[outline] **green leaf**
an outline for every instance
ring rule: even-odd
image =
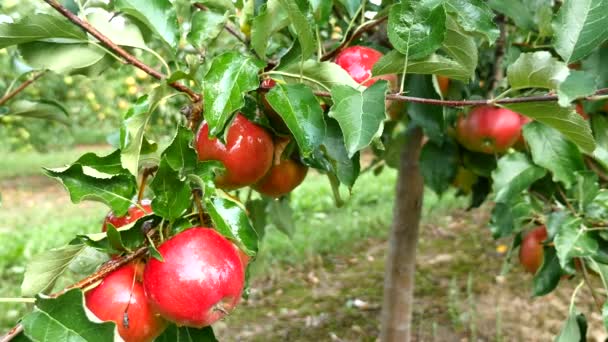
[[[79,164],[85,167],[93,168],[97,171],[108,175],[129,174],[127,170],[123,168],[121,163],[120,156],[120,150],[115,150],[115,151],[105,156],[99,156],[92,152],[87,153],[83,155],[76,161],[72,164]]]
[[[83,69],[94,65],[99,62],[101,62],[106,54],[103,50],[91,44],[85,43],[61,44],[45,42],[32,42],[19,45],[19,51],[22,58],[26,61],[28,65],[36,69],[48,69],[60,73],[65,73],[74,70]]]
[[[266,98],[271,106],[281,117],[293,135],[297,143],[303,158],[308,158],[313,155],[313,151],[317,149],[323,141],[326,133],[326,125],[323,116],[323,112],[319,103],[315,97],[311,89],[304,85],[300,84],[292,84],[286,85],[278,84],[267,93]]]
[[[204,79],[204,106],[205,118],[209,126],[209,136],[215,136],[223,131],[224,127],[234,112],[243,107],[245,103],[243,97],[246,92],[256,90],[259,86],[258,72],[263,65],[258,61],[237,52],[228,52],[215,57],[212,62],[209,70]]]
[[[11,115],[55,121],[61,122],[66,125],[70,125],[69,115],[66,109],[58,103],[53,101],[39,101],[17,100],[10,103],[9,110],[5,115]]]
[[[602,307],[602,319],[604,326],[605,329],[608,329],[608,301],[605,301]]]
[[[76,274],[84,276],[92,274],[100,265],[109,260],[109,257],[107,253],[104,253],[95,248],[89,246],[85,246],[83,250],[69,263],[68,269],[72,272]],[[71,243],[75,243],[74,241]]]
[[[362,92],[348,86],[340,85],[332,87],[332,99],[334,103],[328,115],[337,120],[344,135],[345,144],[349,158],[362,149],[368,146],[374,138],[381,135],[385,118],[386,118],[384,97],[388,90],[388,83],[381,79]]]
[[[445,37],[446,29],[446,15],[444,7],[436,2],[429,1],[420,3],[408,2],[402,2],[395,5],[390,9],[388,23],[388,37],[390,41],[398,51],[409,56],[409,58],[416,59],[423,58],[428,56],[439,48]]]
[[[555,342],[579,342],[586,341],[586,337],[587,325],[585,317],[583,314],[578,314],[575,312],[570,312],[568,317],[558,336],[556,338]]]
[[[289,18],[286,10],[283,6],[280,0],[268,0],[265,5],[262,6],[258,15],[253,19],[251,29],[251,44],[254,50],[262,57],[266,56],[266,49],[272,35],[288,25],[289,25]]]
[[[259,240],[262,240],[264,237],[267,224],[268,220],[268,216],[266,210],[268,203],[273,199],[263,198],[255,198],[257,199],[250,200],[246,202],[246,208],[253,227],[258,234]]]
[[[479,33],[485,36],[485,37],[491,45],[499,36],[499,31],[493,20],[494,14],[489,6],[483,0],[448,0],[445,5],[448,12],[455,14],[459,23],[466,31]]]
[[[604,0],[566,0],[561,6],[554,23],[554,29],[555,35],[554,46],[557,53],[562,57],[565,62],[570,63],[580,60],[590,54],[594,49],[602,44],[608,37],[608,16],[604,15],[608,12],[608,1]]]
[[[282,232],[289,237],[292,237],[295,232],[294,215],[293,210],[290,205],[289,199],[286,197],[282,197],[282,198],[270,201],[267,209],[267,213],[272,223],[278,230]]]
[[[197,165],[198,160],[196,152],[192,146],[190,145],[194,138],[194,134],[190,129],[180,125],[171,143],[165,150],[162,155],[166,160],[169,166],[174,170],[183,174],[187,174],[194,171]]]
[[[335,174],[340,182],[350,188],[352,188],[359,175],[360,170],[359,153],[357,153],[350,159],[344,143],[344,137],[337,121],[333,119],[329,118],[326,120],[327,128],[326,135],[323,144],[327,158],[330,163]]]
[[[576,180],[575,172],[584,170],[585,168],[582,156],[577,147],[571,142],[565,139],[564,136],[552,128],[537,122],[532,122],[524,126],[523,133],[525,138],[531,149],[532,158],[535,164],[542,166],[552,172],[554,181],[561,182],[568,188],[573,185]]]
[[[218,11],[227,11],[231,13],[235,12],[235,6],[232,0],[200,0],[196,2],[203,4],[210,9],[214,9]]]
[[[524,115],[555,129],[562,133],[565,137],[577,145],[585,152],[590,153],[595,149],[595,143],[588,123],[578,114],[570,108],[566,108],[560,107],[556,102],[530,102],[526,103],[515,103],[502,106]]]
[[[136,192],[137,186],[135,176],[122,174],[111,176],[99,172],[94,169],[78,164],[74,164],[66,168],[51,169],[47,168],[44,169],[46,175],[58,179],[70,193],[70,197],[73,203],[78,203],[84,200],[89,200],[101,202],[107,204],[114,211],[116,215],[123,215],[132,203],[132,199]]]
[[[572,196],[577,202],[578,211],[584,212],[588,205],[592,203],[595,198],[599,195],[600,188],[599,187],[597,174],[591,171],[586,171],[582,172],[577,172],[575,176],[576,176],[576,182],[572,189]]]
[[[315,32],[313,26],[311,9],[309,5],[308,1],[290,0],[280,0],[287,13],[288,19],[295,32],[295,35],[301,47],[301,59],[304,60],[314,53],[316,51],[317,43]]]
[[[21,287],[21,295],[25,297],[33,296],[39,293],[52,290],[56,281],[69,266],[72,261],[82,253],[86,246],[82,244],[76,245],[68,245],[58,248],[49,250],[35,257],[28,263]]]
[[[533,217],[538,208],[535,208],[529,197],[521,195],[511,200],[509,203],[504,203],[500,202],[496,203],[492,213],[490,227],[492,234],[495,239],[506,237],[512,235],[515,230],[520,228],[524,223],[526,221]],[[539,211],[543,211],[541,207]]]
[[[335,63],[331,62],[319,62],[315,60],[308,60],[303,63],[297,63],[281,67],[277,73],[270,72],[274,79],[281,79],[289,83],[303,83],[316,90],[326,91],[331,89],[334,85],[347,85],[357,89],[360,85],[349,75],[347,71]],[[402,62],[401,68],[404,66]]]
[[[228,19],[227,16],[228,12],[221,14],[210,11],[198,11],[193,14],[191,21],[192,26],[187,36],[187,40],[194,46],[200,49],[206,48],[222,31]]]
[[[337,0],[339,3],[343,5],[347,12],[350,17],[354,17],[357,11],[361,4],[361,0]]]
[[[530,0],[511,0],[507,1],[501,0],[488,0],[488,5],[494,10],[505,15],[513,20],[516,26],[524,29],[531,30],[534,28],[534,20],[530,8]]]
[[[13,45],[26,43],[43,40],[57,40],[62,39],[66,42],[74,43],[87,41],[86,33],[63,17],[56,16],[40,13],[26,16],[18,22],[14,23],[6,23],[0,24],[0,49]]]
[[[424,178],[425,185],[429,186],[434,192],[440,195],[447,190],[455,176],[459,162],[458,153],[458,147],[449,140],[440,145],[434,142],[430,141],[423,146],[420,157],[420,166],[421,172]]]
[[[148,122],[152,114],[162,99],[169,91],[167,86],[163,85],[153,89],[152,94],[140,97],[124,116],[120,132],[120,148],[122,152],[121,157],[121,162],[124,168],[130,171],[134,176],[138,176],[139,161],[144,140],[144,133]]]
[[[528,188],[536,181],[545,176],[546,170],[538,166],[534,165],[527,155],[519,152],[507,154],[498,160],[497,167],[492,173],[493,187],[496,202],[509,203],[521,193]]]
[[[220,197],[214,196],[205,201],[206,207],[216,229],[223,235],[238,244],[243,251],[250,256],[254,256],[258,250],[258,236],[252,224],[247,215],[245,208],[239,203],[227,197]]]
[[[144,49],[148,49],[139,27],[129,20],[124,18],[116,20],[115,14],[96,8],[96,10],[87,16],[88,22],[114,43],[118,45]]]
[[[178,327],[174,324],[171,324],[160,336],[155,339],[155,342],[218,342],[214,334],[212,327],[210,326],[200,329],[193,328],[187,327]]]
[[[592,256],[598,251],[598,243],[592,234],[583,229],[581,219],[568,214],[564,218],[562,223],[553,241],[558,255],[561,267],[566,269],[566,265],[575,257],[583,257]]]
[[[410,103],[408,106],[408,113],[414,123],[423,128],[426,135],[432,140],[439,143],[443,141],[444,137],[445,120],[444,118],[443,107],[420,103]],[[431,77],[427,75],[413,75],[408,79],[407,88],[410,96],[427,98],[432,99],[438,99],[439,97],[433,86]]]
[[[180,178],[180,174],[171,167],[167,158],[165,156],[161,161],[159,168],[150,186],[155,195],[152,201],[152,206],[154,213],[166,219],[172,221],[180,217],[186,209],[190,206],[192,193],[188,182],[184,179]]]
[[[542,265],[535,275],[533,281],[533,296],[543,296],[553,291],[559,283],[562,274],[562,270],[554,247],[544,246],[543,249],[543,261]]]
[[[568,76],[569,70],[566,64],[551,56],[550,52],[544,51],[539,51],[532,53],[522,53],[516,61],[507,68],[507,78],[512,89],[537,88],[557,89],[560,83],[564,81]]]
[[[608,119],[601,115],[592,115],[590,119],[592,128],[596,142],[596,148],[593,152],[592,157],[604,167],[604,169],[608,170]]]
[[[175,9],[169,0],[116,0],[114,3],[115,7],[122,12],[140,21],[156,34],[171,47],[175,49],[177,47],[179,39],[179,27],[176,14]]]
[[[82,290],[74,289],[55,299],[49,299],[38,296],[33,311],[25,316],[22,321],[25,335],[32,340],[42,342],[72,341],[93,342],[99,342],[114,341],[115,324],[113,322],[95,323],[90,321],[84,311],[84,298]]]
[[[425,58],[416,60],[408,59],[407,74],[433,74],[445,76],[455,80],[468,81],[474,74],[478,58],[477,46],[473,37],[469,35],[449,16],[446,21],[447,29],[446,36],[442,44],[441,49],[446,53],[447,57],[439,54],[432,54]],[[405,62],[405,55],[396,50],[392,50],[381,58],[374,66],[372,70],[373,76],[402,73]]]
[[[149,230],[149,228],[157,226],[161,223],[162,218],[155,213],[143,216],[135,221],[128,224],[117,229],[109,227],[108,231],[112,231],[112,233],[97,233],[82,235],[78,235],[77,239],[83,243],[98,250],[111,254],[120,253],[126,251],[132,251],[142,246],[146,239],[143,232]]]
[[[597,89],[597,83],[596,76],[586,72],[581,71],[571,70],[568,76],[559,86],[557,93],[559,97],[559,104],[563,107],[569,106],[571,102],[577,98],[593,95]]]

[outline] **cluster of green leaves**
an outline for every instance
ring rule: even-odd
[[[47,293],[64,270],[81,264],[89,272],[106,259],[100,257],[81,259],[94,251],[117,255],[147,245],[152,256],[161,259],[154,245],[159,241],[146,235],[150,228],[156,228],[164,238],[201,223],[193,193],[200,192],[202,206],[216,229],[253,257],[269,217],[284,233],[294,231],[287,198],[276,200],[255,196],[243,204],[214,185],[213,178],[224,170],[220,162],[200,162],[192,145],[194,135],[180,119],[168,144],[154,143],[150,133],[154,126],[153,115],[162,103],[175,95],[168,83],[182,82],[203,95],[203,114],[212,136],[222,139],[237,111],[277,135],[292,137],[302,162],[328,176],[339,204],[341,186],[351,190],[360,172],[360,153],[369,148],[389,166],[395,167],[411,127],[420,126],[429,140],[423,147],[420,163],[426,184],[440,195],[453,182],[460,167],[474,173],[472,206],[480,205],[491,192],[495,203],[490,227],[497,238],[516,235],[532,222],[546,223],[549,232],[544,263],[534,280],[534,295],[542,295],[554,290],[563,274],[574,274],[574,258],[581,258],[604,278],[606,236],[602,230],[608,216],[604,183],[587,165],[608,172],[608,138],[604,137],[608,123],[595,105],[584,105],[594,115],[587,122],[574,111],[573,100],[590,95],[608,81],[605,69],[606,49],[599,47],[608,37],[605,0],[565,1],[559,9],[549,0],[535,0],[533,6],[524,6],[523,0],[507,1],[456,0],[371,2],[347,0],[325,1],[285,0],[256,1],[202,0],[195,3],[184,0],[120,0],[109,3],[88,2],[88,9],[71,2],[70,9],[118,45],[134,53],[146,54],[168,75],[150,93],[139,97],[122,117],[119,134],[114,137],[116,150],[105,157],[87,153],[65,168],[45,170],[48,175],[61,181],[75,203],[85,200],[103,201],[117,215],[123,215],[134,202],[139,172],[145,168],[158,168],[148,187],[154,213],[126,226],[98,234],[77,236],[70,245],[42,256],[28,269],[23,287],[24,295]],[[447,98],[460,99],[486,95],[492,89],[487,77],[494,68],[493,45],[499,36],[494,10],[507,18],[506,57],[498,69],[507,68],[501,96],[555,92],[560,101],[515,103],[503,105],[534,120],[523,130],[528,149],[496,157],[469,152],[457,144],[449,133],[458,112],[424,103],[411,103],[399,120],[388,120],[386,94],[395,90],[383,79],[368,87],[357,84],[338,64],[323,60],[326,50],[343,47],[332,35],[342,31],[346,42],[349,33],[386,20],[387,44],[366,35],[351,44],[371,45],[386,52],[372,70],[373,76],[404,74],[402,87],[414,96],[440,100],[435,74],[453,80]],[[12,47],[27,66],[63,74],[96,75],[118,64],[113,54],[87,33],[64,18],[50,13],[38,12],[0,25],[0,48]],[[82,337],[94,330],[96,339],[111,339],[112,323],[90,323],[83,315],[71,321],[64,308],[82,308],[82,294],[77,289],[55,299],[37,297],[35,311],[23,318],[26,338],[37,340],[44,329],[60,340],[75,334]],[[584,317],[572,310],[561,337],[585,333]],[[265,116],[261,96],[286,124],[288,132],[279,132]],[[213,333],[171,328],[158,340],[176,340],[178,336]],[[33,109],[14,101],[12,113],[35,113]],[[267,92],[259,90],[261,80],[271,78],[278,83]],[[569,70],[568,64],[582,62],[582,71]],[[51,105],[40,101],[34,106]],[[367,20],[368,11],[376,16]]]

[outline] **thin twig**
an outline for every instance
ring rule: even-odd
[[[586,155],[584,160],[586,165],[596,174],[597,174],[600,179],[605,182],[608,182],[608,176],[606,173],[600,166],[596,165],[596,162],[591,157],[587,156]]]
[[[14,338],[18,336],[24,329],[23,325],[19,323],[14,327],[5,335],[0,339],[0,342],[6,342],[10,341]]]
[[[151,175],[158,170],[158,166],[154,166],[152,167],[146,168],[143,170],[142,177],[138,193],[137,202],[139,205],[143,199],[144,194],[146,185],[147,178]]]
[[[200,225],[205,226],[207,226],[207,223],[205,219],[204,210],[202,204],[200,193],[200,190],[196,189],[194,190],[193,191],[194,201],[196,205],[200,223]]]
[[[30,85],[41,77],[46,73],[46,71],[42,71],[31,78],[25,81],[18,87],[12,91],[8,93],[1,98],[0,99],[0,106],[3,105],[12,98],[18,94]]]
[[[590,281],[586,267],[584,260],[580,260],[580,263],[584,280],[590,291],[596,305],[601,313],[602,311],[602,303],[599,299]]]
[[[561,186],[557,186],[558,192],[564,201],[569,210],[571,211],[573,215],[576,215],[577,213],[576,211],[568,199]]]
[[[345,40],[335,49],[327,53],[321,57],[321,61],[326,61],[331,59],[351,44],[351,42],[359,38],[366,32],[371,30],[386,21],[388,18],[386,15],[375,20],[367,22],[366,24],[362,25],[356,30],[354,32],[349,38]]]
[[[159,80],[166,79],[167,76],[147,65],[128,52],[118,45],[113,42],[94,27],[71,12],[57,1],[55,0],[43,0],[65,17],[75,24],[80,27],[100,41],[104,46],[122,58],[128,63],[142,70],[151,76]],[[202,99],[201,95],[184,85],[178,82],[172,82],[168,84],[175,89],[190,96],[191,100],[194,102],[198,102]]]

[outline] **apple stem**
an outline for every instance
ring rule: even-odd
[[[229,313],[224,307],[221,303],[218,303],[214,305],[212,309],[214,310],[212,311],[218,311],[222,313],[227,316],[229,315]]]
[[[204,211],[202,203],[200,194],[198,189],[194,189],[196,190],[193,190],[194,201],[197,208],[200,224],[204,226],[206,225],[206,221],[204,217]]]

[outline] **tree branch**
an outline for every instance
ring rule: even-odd
[[[489,89],[490,94],[494,92],[504,77],[504,71],[502,65],[505,53],[506,33],[505,17],[501,14],[496,17],[496,21],[497,21],[500,32],[499,38],[496,42],[495,51],[495,55],[493,69],[493,74],[492,83]]]
[[[321,61],[326,61],[331,59],[341,52],[341,51],[347,47],[355,40],[362,36],[366,32],[371,30],[384,22],[388,19],[388,16],[384,16],[375,20],[367,22],[367,23],[361,26],[351,35],[335,49],[327,53],[321,57]]]
[[[124,59],[128,63],[142,70],[151,76],[159,80],[166,79],[166,75],[152,68],[139,60],[121,47],[114,43],[107,37],[91,25],[74,14],[55,0],[43,0],[48,4],[76,25],[80,27],[100,41],[103,45]],[[198,102],[202,100],[202,96],[181,83],[176,82],[172,82],[168,84],[175,89],[190,96],[190,97],[193,102]]]
[[[0,99],[0,106],[4,105],[7,102],[12,98],[21,92],[30,85],[38,79],[42,77],[46,72],[47,71],[42,71],[31,78],[25,81],[18,87],[12,91],[6,94],[1,98]]]

